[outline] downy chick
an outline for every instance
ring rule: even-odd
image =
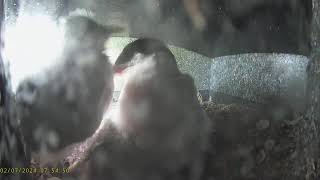
[[[90,18],[83,16],[72,16],[67,18],[65,25],[65,43],[64,50],[57,65],[37,77],[30,78],[22,83],[19,88],[17,94],[17,100],[22,105],[24,113],[21,119],[24,134],[33,152],[34,151],[55,151],[73,143],[81,141],[90,136],[99,125],[104,112],[110,104],[113,90],[113,75],[112,66],[109,62],[108,58],[103,54],[104,47],[104,43],[112,33],[116,31],[116,28],[102,26]]]

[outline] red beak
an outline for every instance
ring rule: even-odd
[[[123,72],[126,68],[126,66],[119,66],[115,65],[114,67],[113,65],[113,70],[115,74],[122,74]]]

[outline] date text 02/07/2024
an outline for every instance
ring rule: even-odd
[[[53,174],[56,173],[60,173],[64,174],[66,173],[70,173],[70,170],[67,168],[36,168],[31,167],[27,168],[0,168],[0,174],[13,174],[20,173],[24,174],[29,173],[31,174],[36,173],[45,174],[49,173]]]

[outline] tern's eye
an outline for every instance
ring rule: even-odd
[[[132,66],[136,64],[137,60],[135,59],[133,60],[129,62],[128,61],[128,66]]]

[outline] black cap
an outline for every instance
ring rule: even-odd
[[[173,61],[175,65],[176,63],[174,56],[167,46],[161,41],[156,39],[146,38],[141,38],[130,43],[124,48],[122,52],[119,56],[115,63],[115,65],[122,65],[126,64],[132,60],[135,54],[139,53],[146,56],[154,54],[161,52],[166,54],[169,57],[165,59],[171,59],[169,60]]]

